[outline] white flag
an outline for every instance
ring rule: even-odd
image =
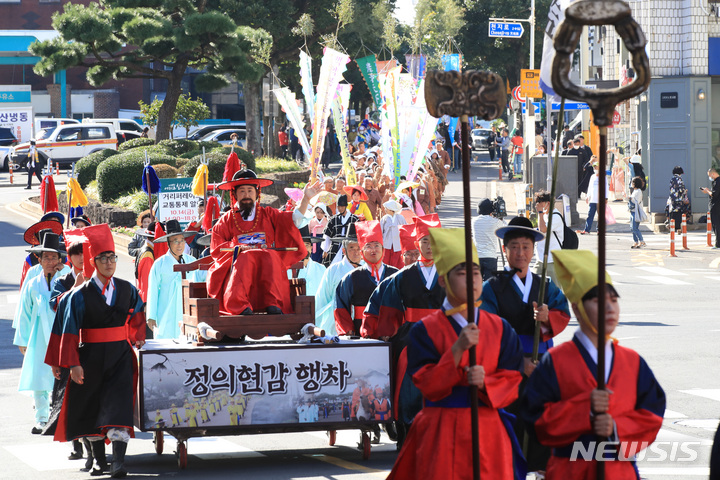
[[[565,10],[575,0],[553,0],[550,6],[548,16],[548,22],[545,31],[543,46],[543,52],[540,71],[540,88],[547,94],[553,96],[557,96],[553,88],[551,78],[552,67],[555,55],[555,50],[553,44],[553,38],[558,27],[565,17]]]

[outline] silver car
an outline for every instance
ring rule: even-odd
[[[246,129],[223,129],[221,130],[216,130],[209,133],[202,137],[199,141],[211,141],[218,142],[224,145],[229,145],[233,143],[230,137],[235,132],[238,136],[238,145],[244,148],[246,143]]]
[[[479,128],[471,130],[472,150],[488,150],[488,138],[492,130]]]

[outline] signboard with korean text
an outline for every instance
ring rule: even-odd
[[[160,221],[166,221],[170,219],[177,219],[184,228],[192,221],[197,220],[197,207],[199,198],[194,196],[191,190],[192,178],[168,178],[166,179],[160,179],[161,188],[158,197],[158,217]]]
[[[530,70],[532,69],[521,69],[521,94],[526,98],[543,98],[544,94],[540,87],[540,70],[538,69]]]
[[[508,38],[518,38],[522,37],[524,30],[521,23],[513,22],[489,22],[489,37]]]
[[[0,103],[31,103],[31,85],[0,85]]]
[[[281,426],[378,421],[390,419],[391,380],[389,344],[377,341],[358,340],[329,345],[317,344],[276,344],[258,343],[239,346],[207,347],[199,348],[167,341],[150,340],[140,352],[141,406],[141,430],[191,428]]]
[[[32,133],[33,115],[32,107],[29,106],[25,107],[4,107],[0,108],[0,127],[8,128],[12,129],[13,134],[17,139],[19,143],[29,142],[33,135]]]

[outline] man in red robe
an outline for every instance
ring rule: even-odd
[[[219,189],[231,191],[233,207],[222,216],[213,229],[210,253],[215,261],[208,271],[207,286],[209,295],[220,300],[220,311],[225,314],[248,315],[264,310],[270,314],[291,313],[292,309],[287,269],[304,258],[307,252],[298,228],[307,221],[301,212],[306,212],[310,197],[320,192],[319,182],[305,187],[304,196],[299,208],[293,212],[281,212],[273,208],[258,205],[261,188],[273,184],[272,180],[258,178],[252,170],[240,170],[234,175],[232,180],[219,185]]]

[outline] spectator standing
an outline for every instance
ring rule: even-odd
[[[138,219],[138,224],[141,230],[134,234],[133,238],[128,245],[128,255],[134,258],[143,247],[145,243],[146,237],[139,233],[145,231],[153,221],[153,217],[149,210],[148,210],[141,213]]]
[[[598,206],[599,190],[599,179],[597,158],[593,155],[591,162],[594,172],[590,178],[588,188],[588,194],[586,198],[586,202],[589,206],[588,216],[583,230],[576,231],[580,234],[586,234],[590,233]],[[605,177],[605,192],[609,190],[607,183],[607,177]],[[601,208],[605,208],[604,204]]]
[[[497,136],[496,127],[492,125],[491,131],[487,139],[487,143],[490,160],[492,162],[496,159],[496,140]]]
[[[715,235],[715,244],[712,248],[716,249],[720,248],[720,184],[719,175],[716,169],[712,168],[708,170],[708,177],[712,184],[712,189],[704,188],[701,190],[705,193],[709,195],[709,207],[713,231]]]
[[[644,210],[643,205],[642,187],[644,183],[640,177],[634,177],[631,182],[633,190],[629,202],[631,214],[632,230],[634,243],[630,248],[638,248],[646,246],[642,234],[639,229],[640,223],[647,220],[647,215]]]
[[[684,172],[681,166],[675,166],[672,172],[673,176],[670,181],[670,187],[669,196],[666,205],[666,210],[668,225],[671,220],[675,220],[675,230],[681,230],[682,214],[691,214],[691,207],[687,189],[682,178]]]
[[[28,176],[28,181],[26,189],[32,189],[32,179],[33,175],[37,177],[41,185],[42,183],[42,179],[41,172],[44,165],[43,161],[41,157],[36,158],[37,152],[35,140],[31,140],[30,145],[27,156],[28,160],[27,164]]]
[[[287,160],[289,143],[288,139],[288,135],[285,126],[279,130],[278,135],[278,142],[281,149],[281,157]]]
[[[538,230],[545,235],[545,239],[539,240],[535,243],[536,251],[536,255],[535,274],[541,275],[543,264],[542,260],[544,255],[545,243],[549,238],[550,244],[550,248],[548,255],[546,272],[548,277],[557,285],[559,284],[555,272],[552,251],[561,250],[564,239],[564,221],[561,212],[552,205],[552,199],[550,193],[544,190],[538,190],[535,195],[535,207],[538,214]],[[549,234],[547,230],[547,226],[551,209],[554,216],[552,220],[552,228]]]
[[[524,151],[523,146],[523,138],[520,133],[519,129],[515,129],[511,141],[513,148],[513,171],[510,180],[514,177],[519,177],[522,173],[522,163]]]
[[[473,240],[478,253],[479,263],[483,282],[496,275],[497,271],[497,248],[499,244],[495,231],[504,225],[503,221],[492,215],[494,210],[492,200],[485,198],[480,201],[478,205],[478,216],[473,220],[472,225]]]
[[[501,150],[502,168],[504,173],[508,174],[508,179],[511,180],[512,176],[510,169],[509,162],[509,158],[511,143],[509,136],[509,132],[507,128],[502,129],[502,134],[499,140],[499,145]]]

